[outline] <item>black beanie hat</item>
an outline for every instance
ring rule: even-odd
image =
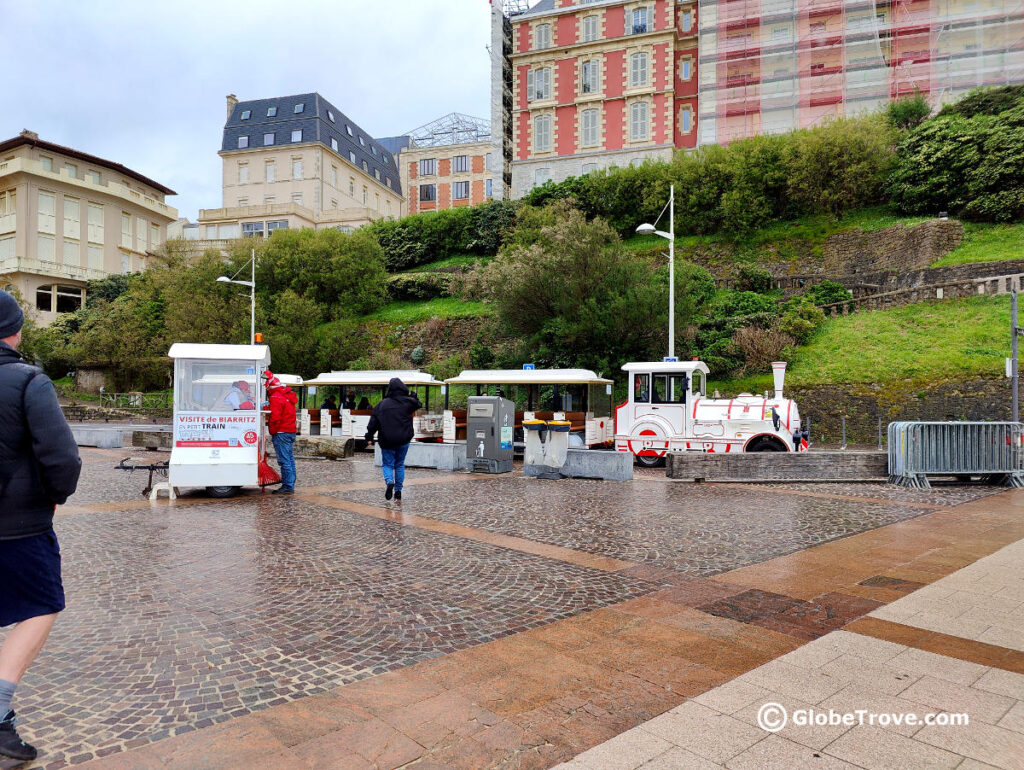
[[[17,301],[12,295],[5,291],[0,290],[0,340],[15,335],[22,328],[24,321],[24,314]]]

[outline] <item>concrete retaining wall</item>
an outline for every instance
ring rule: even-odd
[[[405,462],[406,467],[419,467],[450,471],[460,471],[467,469],[466,454],[466,447],[464,443],[454,444],[412,442],[409,447]],[[379,468],[382,464],[379,445],[374,446],[374,462]]]
[[[589,449],[568,449],[566,463],[556,471],[564,477],[598,479],[612,481],[628,481],[633,479],[633,455],[629,453]],[[546,466],[524,465],[524,476],[538,476],[550,470]]]
[[[715,481],[798,480],[833,481],[861,479],[886,479],[888,474],[887,453],[875,451],[811,451],[802,453],[774,453],[770,452],[723,454],[708,454],[696,452],[669,454],[667,460],[667,476],[672,479]]]

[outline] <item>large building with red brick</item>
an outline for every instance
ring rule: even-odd
[[[1018,0],[492,0],[492,152],[497,159],[493,179],[506,196],[518,198],[537,185],[606,168],[671,157],[673,151],[817,125],[830,118],[881,109],[892,99],[921,92],[935,105],[959,98],[972,87],[1024,83],[1024,2]]]

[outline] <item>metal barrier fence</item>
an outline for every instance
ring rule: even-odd
[[[893,422],[888,425],[889,482],[900,486],[930,489],[928,475],[956,476],[960,477],[981,476],[983,481],[1024,488],[1024,451],[1021,446],[1024,435],[1024,424],[1009,422]]]
[[[167,390],[166,392],[146,393],[138,392],[114,393],[100,392],[100,402],[101,406],[123,409],[171,409],[173,405],[173,393]]]

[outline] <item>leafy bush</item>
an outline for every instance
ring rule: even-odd
[[[741,372],[746,373],[763,372],[769,369],[772,362],[780,360],[783,356],[783,352],[795,344],[794,338],[785,332],[777,328],[762,329],[755,326],[748,326],[737,330],[732,337],[732,341],[742,357],[744,361]]]
[[[770,297],[750,291],[737,291],[728,293],[726,300],[719,307],[717,315],[722,317],[745,316],[766,313],[774,313],[776,309],[776,301]]]
[[[803,296],[807,297],[816,305],[825,305],[848,300],[850,297],[850,292],[841,284],[834,281],[826,280],[809,289]]]
[[[928,118],[931,112],[931,107],[925,97],[918,93],[913,96],[904,98],[891,102],[886,108],[884,113],[887,121],[892,128],[899,130],[908,130],[914,128]]]
[[[771,292],[774,287],[774,280],[772,274],[767,269],[754,264],[744,264],[739,268],[735,285],[738,291],[748,291],[763,294]]]
[[[813,335],[825,322],[824,312],[815,304],[813,300],[805,296],[792,298],[782,306],[782,311],[775,328],[795,339],[800,345],[808,342]]]
[[[944,110],[909,133],[898,147],[898,161],[889,181],[889,192],[898,209],[903,213],[936,215],[942,210],[963,218],[1006,223],[1024,217],[1024,90],[1015,87],[974,93],[961,102],[959,108]],[[991,111],[1007,107],[996,114]]]
[[[450,291],[454,275],[449,273],[408,273],[389,277],[388,282],[388,292],[392,301],[399,300],[426,300],[450,295]]]

